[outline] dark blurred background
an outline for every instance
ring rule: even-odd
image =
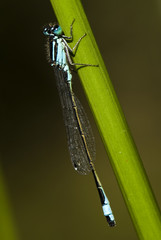
[[[67,147],[66,137],[59,99],[52,70],[46,60],[44,44],[46,40],[42,33],[43,25],[56,19],[49,1],[1,1],[1,8],[1,79],[0,83],[1,113],[1,164],[14,221],[21,240],[83,239],[127,239],[136,240],[137,237],[117,183],[89,109],[87,101],[81,88],[79,80],[75,78],[74,83],[74,88],[82,103],[90,119],[96,140],[97,156],[96,167],[111,203],[117,223],[117,227],[112,229],[108,227],[104,218],[92,176],[82,176],[76,173],[71,165]],[[145,168],[158,203],[161,203],[160,183],[161,153],[161,107],[161,5],[160,1],[135,0],[129,1],[107,0],[89,1],[81,0],[85,10],[116,91],[142,159]]]

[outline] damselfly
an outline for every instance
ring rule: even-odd
[[[94,139],[89,122],[84,111],[82,106],[79,101],[74,94],[72,88],[72,76],[70,68],[74,65],[85,66],[98,66],[96,65],[76,63],[73,63],[70,55],[73,54],[74,56],[74,50],[76,50],[80,42],[85,36],[85,34],[79,39],[73,48],[70,48],[67,42],[68,40],[73,41],[73,21],[70,28],[70,35],[69,37],[64,34],[61,27],[57,24],[50,24],[45,27],[43,32],[48,38],[47,46],[48,50],[49,59],[50,63],[54,70],[56,76],[57,86],[59,92],[63,113],[66,128],[68,143],[69,150],[73,166],[78,173],[82,174],[86,174],[91,171],[92,171],[95,181],[100,198],[104,214],[110,227],[115,226],[115,220],[107,197],[105,193],[96,171],[93,161],[95,157],[95,148]]]

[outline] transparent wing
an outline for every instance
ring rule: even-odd
[[[58,68],[54,68],[55,73],[56,75],[57,85],[60,97],[63,113],[64,120],[66,128],[68,144],[71,159],[73,166],[78,173],[82,174],[86,174],[91,171],[91,170],[87,156],[86,151],[87,150],[84,146],[82,140],[79,130],[78,126],[78,122],[75,116],[74,112],[70,95],[70,89],[66,81],[66,73]],[[96,155],[95,148],[95,143],[93,134],[87,117],[84,111],[82,106],[77,98],[74,95],[76,104],[81,125],[82,125],[83,132],[86,139],[88,150],[91,156],[92,160],[94,160]]]

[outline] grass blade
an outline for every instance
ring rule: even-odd
[[[74,28],[74,42],[86,32],[88,36],[81,43],[74,61],[78,62],[94,64],[99,64],[99,68],[93,68],[91,67],[79,69],[78,73],[90,104],[92,110],[110,160],[112,166],[130,214],[139,238],[149,240],[153,239],[157,240],[161,239],[161,223],[160,212],[154,197],[142,163],[129,130],[119,103],[110,80],[101,56],[95,41],[87,19],[82,6],[79,0],[51,0],[52,5],[59,22],[65,33],[69,35],[69,27],[74,18],[75,19]]]

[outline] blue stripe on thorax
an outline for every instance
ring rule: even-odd
[[[65,51],[65,47],[66,47],[64,43],[61,38],[55,37],[54,37],[52,42],[50,46],[51,48],[52,53],[51,56],[51,66],[59,66],[59,68],[60,68],[66,72],[67,72],[67,81],[71,82],[72,78],[72,76],[67,59],[66,53]]]

